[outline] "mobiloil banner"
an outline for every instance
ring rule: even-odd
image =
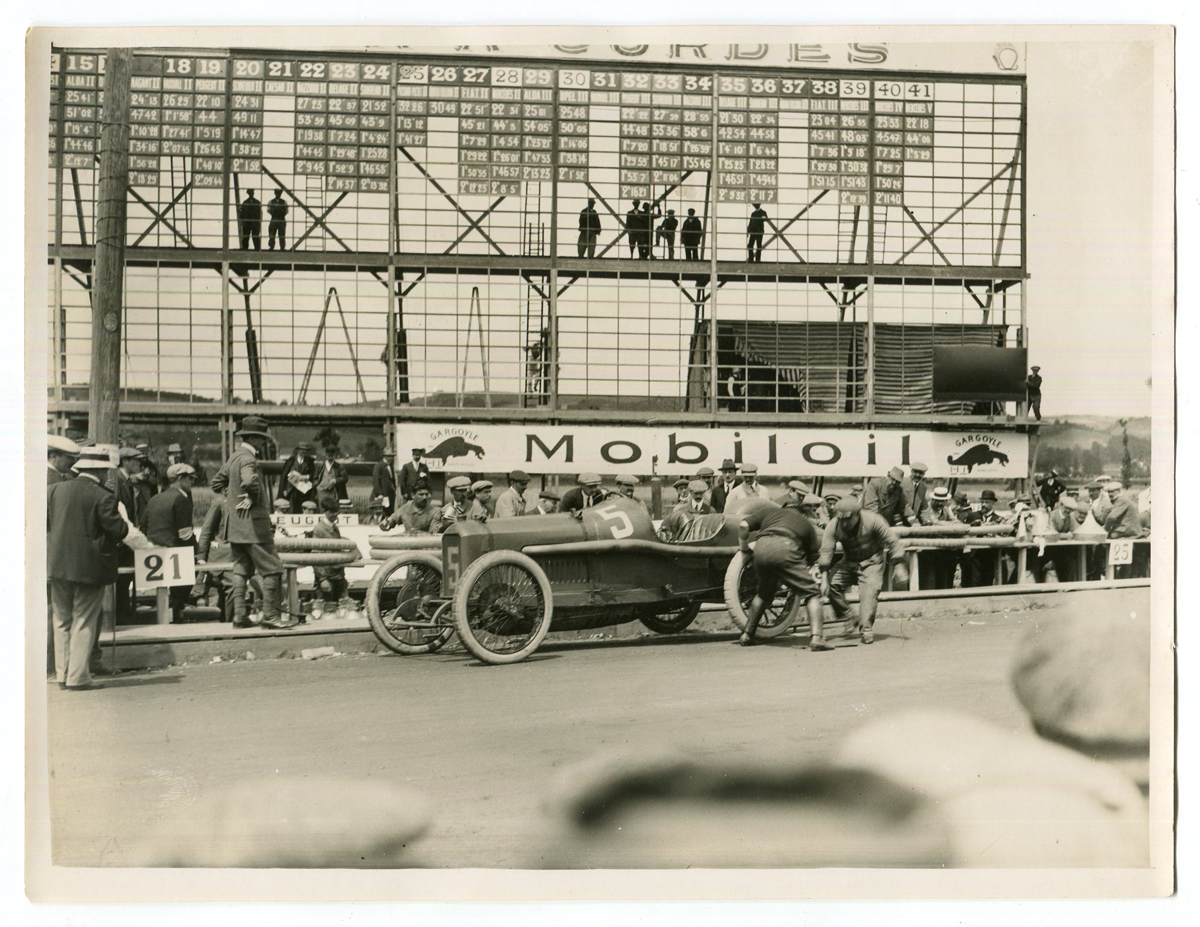
[[[409,423],[398,426],[400,448],[423,447],[430,471],[495,473],[519,468],[532,473],[565,474],[630,472],[638,475],[690,473],[705,465],[718,470],[724,460],[756,463],[762,476],[824,475],[842,477],[878,476],[897,465],[928,464],[928,477],[1020,478],[1028,476],[1028,436],[998,431],[847,430],[811,428],[757,428],[725,429],[567,425],[450,425]]]

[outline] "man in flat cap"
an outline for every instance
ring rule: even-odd
[[[488,480],[477,480],[470,486],[474,499],[467,519],[482,523],[487,521],[491,517],[494,510],[494,505],[491,497],[494,485]]]
[[[155,546],[167,548],[190,547],[195,548],[192,491],[195,475],[194,468],[185,463],[175,463],[167,469],[168,488],[153,497],[142,514],[140,529]],[[191,592],[191,586],[172,586],[169,591],[169,601],[174,621],[179,621],[184,607]]]
[[[1109,538],[1136,538],[1144,535],[1136,500],[1131,494],[1125,494],[1123,485],[1118,481],[1107,482],[1104,489],[1111,503],[1103,524]],[[1119,564],[1114,566],[1114,577],[1118,579],[1132,578],[1134,573],[1132,564]]]
[[[284,462],[280,478],[281,496],[287,500],[293,513],[301,513],[305,501],[316,501],[317,464],[312,444],[305,440],[297,443],[292,453]]]
[[[439,521],[439,533],[443,533],[449,526],[468,518],[471,508],[471,501],[469,497],[471,482],[468,477],[459,475],[446,480],[446,488],[451,492],[451,500],[442,506]]]
[[[259,416],[245,416],[237,433],[242,441],[211,482],[212,491],[224,496],[225,512],[221,527],[220,539],[228,542],[234,563],[234,583],[231,596],[235,627],[249,627],[245,597],[250,578],[257,573],[260,577],[263,593],[263,627],[282,630],[295,627],[298,623],[293,616],[281,617],[281,579],[285,568],[275,550],[270,493],[259,463],[272,443],[267,421]]]
[[[693,479],[685,488],[688,498],[663,519],[658,532],[661,539],[668,542],[676,541],[686,536],[690,524],[701,516],[716,513],[710,504],[704,503],[704,496],[707,490],[707,485],[703,480]]]
[[[523,516],[526,511],[526,501],[524,495],[530,481],[530,477],[525,471],[517,469],[509,472],[507,478],[509,485],[507,489],[497,497],[494,510],[496,518],[507,518]]]
[[[685,477],[679,477],[673,482],[672,486],[676,493],[676,501],[671,511],[686,508],[690,501],[690,494],[688,487],[690,481]]]
[[[799,510],[813,525],[815,530],[822,532],[826,524],[822,511],[824,501],[814,493],[807,493],[799,499]]]
[[[556,512],[560,499],[559,495],[551,490],[547,490],[540,491],[538,504],[530,514],[533,515],[548,515]]]
[[[929,488],[925,477],[928,467],[925,463],[917,462],[910,466],[911,477],[903,482],[903,488],[908,497],[911,507],[916,519],[914,524],[929,525],[933,524],[928,497]]]
[[[394,467],[395,449],[387,446],[383,452],[380,460],[375,463],[372,472],[372,484],[371,497],[380,507],[382,518],[386,518],[392,515],[396,508],[396,492],[397,488],[396,475]]]
[[[730,493],[742,482],[737,476],[737,467],[733,459],[725,459],[720,468],[720,480],[711,488],[709,502],[718,512],[723,512]]]
[[[823,524],[827,526],[834,516],[836,503],[843,497],[839,493],[833,492],[826,492],[823,498],[822,517]]]
[[[407,535],[424,535],[441,533],[444,529],[442,522],[442,514],[439,507],[431,502],[432,494],[428,484],[419,484],[410,500],[402,504],[392,516],[381,522],[380,527],[389,531],[398,524],[403,523]]]
[[[835,517],[825,529],[820,552],[821,592],[828,597],[836,617],[847,621],[846,631],[847,637],[860,630],[863,644],[872,644],[878,597],[883,587],[885,554],[895,561],[894,576],[901,585],[906,585],[909,580],[903,544],[880,514],[863,510],[857,499],[850,498],[839,501],[835,509]],[[857,621],[853,621],[844,591],[857,584],[859,592],[859,613]],[[834,549],[840,543],[845,555],[831,570]]]
[[[649,509],[645,502],[636,498],[635,493],[635,489],[639,482],[638,477],[631,474],[619,474],[615,480],[617,487],[616,495],[622,497],[632,500],[638,504],[649,517],[650,514]]]
[[[343,500],[348,500],[348,472],[339,460],[340,450],[337,444],[331,441],[324,446],[324,460],[317,465],[315,477],[315,502],[323,509],[324,500],[331,499],[340,505]]]
[[[699,469],[696,474],[695,478],[704,481],[707,488],[705,492],[705,502],[711,504],[711,493],[716,477],[715,471],[710,467],[705,466]]]
[[[75,442],[66,437],[55,435],[48,435],[47,441],[48,447],[48,486],[73,479],[75,475],[72,469],[80,454],[80,448]]]
[[[399,489],[402,500],[407,501],[412,498],[418,484],[422,480],[428,482],[429,476],[428,466],[423,460],[425,448],[412,448],[412,459],[401,468],[399,483]]]
[[[758,466],[753,463],[744,463],[741,468],[742,476],[742,482],[731,490],[725,500],[723,512],[732,512],[737,510],[738,506],[746,500],[754,498],[769,499],[768,491],[758,481]]]
[[[143,507],[162,487],[157,465],[152,458],[152,449],[148,443],[143,442],[136,445],[135,449],[139,452],[141,468],[139,473],[133,481],[141,498],[141,503]]]
[[[913,509],[911,499],[905,490],[903,471],[898,467],[893,467],[886,476],[874,478],[867,483],[862,500],[862,509],[867,512],[881,515],[889,526],[911,526],[918,523]]]
[[[99,628],[105,587],[117,580],[117,548],[131,529],[118,511],[113,492],[101,482],[103,475],[113,464],[108,446],[84,447],[74,465],[79,478],[58,483],[48,489],[47,512],[47,573],[51,589],[56,679],[61,688],[75,690],[93,689],[90,663]]]
[[[756,644],[755,634],[759,621],[767,603],[773,602],[781,585],[792,591],[806,607],[811,626],[810,650],[827,651],[834,648],[824,639],[822,606],[819,589],[813,575],[813,568],[820,562],[821,546],[816,530],[808,519],[796,508],[759,505],[744,513],[738,527],[739,547],[743,556],[752,562],[758,582],[755,595],[746,611],[746,625],[739,640],[741,646]],[[756,533],[755,539],[750,541],[751,533]]]
[[[591,472],[584,472],[578,476],[578,486],[569,490],[563,495],[561,507],[564,512],[574,512],[600,504],[608,495],[601,487],[601,480],[598,474]]]
[[[1097,479],[1090,482],[1086,485],[1089,499],[1090,512],[1097,523],[1103,527],[1112,504],[1108,494],[1103,490],[1108,481],[1106,477],[1103,481]]]
[[[1041,398],[1042,378],[1040,374],[1040,366],[1032,366],[1030,375],[1025,380],[1028,407],[1034,414],[1037,421],[1041,421]]]

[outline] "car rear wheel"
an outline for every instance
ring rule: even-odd
[[[544,571],[532,558],[517,551],[498,549],[474,561],[462,574],[453,601],[454,620],[462,641],[469,651],[483,662],[494,664],[517,663],[534,652],[549,630],[552,612],[552,599],[549,581]]]
[[[727,569],[724,586],[725,603],[732,619],[739,629],[745,630],[747,623],[747,611],[756,593],[757,580],[752,561],[739,552],[732,559]],[[781,587],[774,600],[766,605],[754,635],[760,638],[772,638],[783,634],[790,628],[799,613],[801,604],[796,594],[786,587]]]
[[[640,622],[651,630],[663,634],[673,634],[682,632],[694,622],[699,613],[701,606],[700,601],[687,601],[672,608],[639,617]]]
[[[395,652],[407,655],[431,653],[439,649],[453,636],[455,629],[452,623],[444,620],[438,628],[412,627],[408,623],[429,624],[438,612],[442,583],[442,566],[440,557],[429,552],[409,551],[393,557],[380,566],[371,580],[366,597],[368,620],[375,635],[384,645]]]

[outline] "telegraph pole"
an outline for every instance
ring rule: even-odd
[[[94,291],[92,322],[91,377],[89,407],[89,438],[98,443],[116,444],[118,439],[119,400],[124,257],[126,230],[126,196],[129,168],[129,123],[131,48],[111,48],[107,49],[100,145],[100,164],[95,234]]]

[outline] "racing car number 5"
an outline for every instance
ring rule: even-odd
[[[622,539],[630,536],[635,532],[631,521],[626,513],[617,509],[615,505],[610,504],[594,508],[594,511],[607,521],[615,521],[619,523],[610,527],[613,539]]]

